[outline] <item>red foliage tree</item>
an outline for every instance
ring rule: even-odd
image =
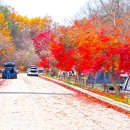
[[[100,70],[109,71],[112,83],[114,87],[117,94],[119,93],[119,91],[114,79],[115,72],[120,72],[118,73],[125,72],[130,73],[130,42],[128,34],[124,39],[122,35],[122,29],[119,21],[116,27],[114,27],[110,24],[106,24],[101,21],[100,19],[95,17],[96,18],[88,19],[76,20],[72,26],[66,27],[59,27],[59,33],[54,37],[53,37],[51,32],[50,31],[38,34],[34,39],[33,38],[35,48],[37,53],[42,60],[42,64],[47,65],[51,60],[53,56],[56,60],[56,65],[59,69],[68,71],[72,69],[72,67],[75,67],[77,71],[90,70],[94,72],[95,73]]]
[[[39,61],[38,65],[48,69],[50,68],[50,64],[51,60],[50,55],[50,47],[51,35],[51,31],[47,31],[45,32],[39,33],[32,39],[33,41],[33,46],[34,44],[36,54],[40,57],[41,61]]]
[[[58,69],[63,70],[70,71],[75,64],[75,60],[73,56],[74,52],[74,51],[70,49],[71,50],[66,50],[66,48],[65,48],[63,43],[60,42],[60,43],[53,42],[51,45],[51,51],[52,55],[56,58],[57,62],[56,64],[57,68],[60,68]]]
[[[46,68],[48,70],[50,67],[49,61],[48,57],[44,57],[46,58],[40,60],[38,64],[38,66]]]
[[[36,55],[37,53],[39,57],[42,58],[49,56],[49,51],[50,43],[49,45],[51,38],[51,31],[47,31],[47,32],[38,33],[32,40],[33,40],[33,46],[34,44]]]

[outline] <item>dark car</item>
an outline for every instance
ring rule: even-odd
[[[11,62],[6,62],[4,65],[4,69],[2,71],[2,77],[3,79],[7,79],[8,77],[8,72],[9,74],[9,78],[13,79],[17,79],[17,74],[18,74],[17,70],[15,66],[15,63]]]

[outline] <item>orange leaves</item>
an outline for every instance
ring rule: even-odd
[[[18,15],[14,12],[10,12],[8,16],[9,21],[15,24],[15,25],[19,25],[18,26],[19,31],[24,30],[22,29],[26,28],[30,29],[31,32],[35,34],[38,32],[40,32],[44,31],[44,29],[48,28],[51,24],[52,21],[48,18],[46,17],[42,18],[38,17],[29,19],[29,18],[19,15]]]
[[[58,32],[53,35],[51,35],[50,46],[52,47],[48,48],[50,52],[51,53],[49,54],[54,56],[56,60],[57,67],[63,70],[68,70],[72,68],[74,66],[78,71],[82,71],[87,69],[95,72],[101,70],[99,69],[110,70],[117,70],[119,71],[124,70],[128,70],[129,63],[127,61],[127,65],[121,66],[121,62],[125,62],[122,60],[125,59],[129,55],[128,52],[123,44],[122,36],[121,35],[123,30],[122,29],[120,25],[124,22],[122,18],[117,21],[118,26],[117,27],[113,27],[111,23],[105,23],[100,19],[96,17],[95,18],[87,19],[76,20],[72,26],[64,27],[60,26],[58,29]],[[40,22],[40,18],[36,18],[38,19],[32,19],[30,22],[30,27],[35,30],[36,29],[38,30],[40,26],[41,28]],[[126,36],[127,42],[130,39],[128,35]],[[121,51],[122,46],[125,50]],[[43,24],[47,20],[43,20]],[[120,56],[123,54],[125,56]],[[47,40],[47,36],[45,39]]]
[[[5,19],[3,13],[0,13],[0,24],[4,24],[5,27],[4,21],[5,23]],[[0,27],[1,27],[1,26],[0,25]]]
[[[12,42],[11,33],[9,29],[8,28],[8,24],[5,20],[4,16],[1,12],[0,15],[0,43],[4,45],[5,44],[6,44],[10,45],[8,44]]]
[[[29,27],[32,31],[33,30],[40,28],[38,27],[40,22],[40,18],[33,18],[29,20]]]
[[[8,37],[10,37],[10,30],[8,28],[8,24],[5,20],[4,16],[1,12],[0,15],[0,33],[5,36]]]
[[[18,68],[20,71],[24,71],[25,67],[20,65],[19,64]]]
[[[35,17],[37,18],[33,18],[29,19],[28,25],[30,29],[30,30],[33,34],[33,35],[39,32],[42,32],[49,28],[51,25],[51,19],[44,17],[45,18]]]
[[[115,70],[119,70],[120,66],[121,55],[120,50],[123,46],[122,47],[123,44],[121,38],[122,29],[120,25],[123,23],[123,19],[120,19],[117,21],[118,25],[116,28],[113,28],[111,24],[104,24],[103,21],[98,18],[94,18],[90,19],[76,20],[72,26],[66,27],[60,27],[60,31],[59,40],[63,44],[64,48],[61,48],[62,52],[64,49],[64,53],[66,49],[66,51],[73,50],[73,55],[71,55],[75,60],[75,65],[76,69],[81,71],[85,69],[90,69],[94,71],[97,71],[103,68],[103,69],[108,70],[108,69],[112,71],[113,65]],[[128,35],[127,38],[128,39],[129,39]]]
[[[116,21],[117,25],[120,25],[125,21],[121,18],[120,18]]]
[[[0,60],[4,60],[5,58],[5,60],[10,57],[11,57],[14,51],[14,47],[12,42],[13,42],[11,34],[11,30],[9,30],[8,23],[4,16],[4,15],[1,11],[0,16],[0,56],[2,59]]]
[[[24,29],[27,24],[28,20],[26,17],[19,15],[18,15],[14,12],[10,12],[8,16],[9,23],[10,21],[13,25],[11,26],[14,26],[15,25],[18,29],[20,31]]]

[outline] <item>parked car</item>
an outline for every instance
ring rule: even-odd
[[[30,75],[34,76],[38,76],[39,72],[38,67],[34,65],[32,65],[28,67],[27,70],[27,76],[31,76]]]
[[[40,74],[43,74],[44,73],[44,69],[40,67],[38,67],[38,70]]]
[[[9,74],[9,78],[16,79],[17,79],[17,70],[15,66],[15,63],[13,62],[7,62],[5,63],[4,64],[4,69],[2,71],[2,77],[3,79],[7,79],[8,77],[8,72]]]

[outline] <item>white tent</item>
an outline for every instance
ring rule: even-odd
[[[127,90],[130,91],[130,77],[127,77],[125,80],[124,84],[123,85],[123,90]]]

